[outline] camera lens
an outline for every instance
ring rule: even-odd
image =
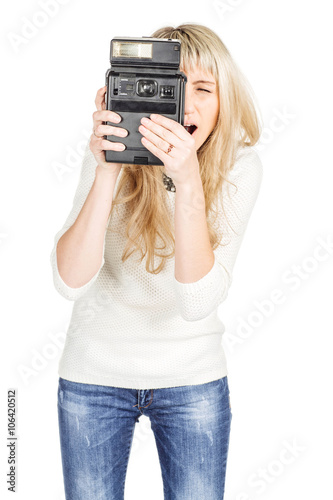
[[[157,94],[157,82],[153,80],[138,80],[137,85],[136,92],[139,96],[144,97],[151,97]]]

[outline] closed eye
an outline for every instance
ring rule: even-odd
[[[200,89],[197,90],[206,92],[211,93],[211,91],[208,91],[210,90],[200,88]]]

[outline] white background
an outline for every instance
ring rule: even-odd
[[[95,94],[104,84],[105,73],[109,65],[109,43],[114,36],[149,36],[156,28],[188,22],[203,23],[217,32],[252,85],[260,106],[265,128],[258,150],[265,169],[262,187],[236,263],[232,287],[219,312],[227,330],[223,342],[227,356],[233,416],[224,500],[281,500],[332,498],[332,318],[333,231],[332,226],[332,47],[330,1],[253,0],[144,2],[129,0],[125,2],[62,0],[53,16],[40,16],[42,1],[19,1],[1,3],[1,187],[0,236],[1,288],[1,399],[0,481],[2,498],[14,498],[7,491],[7,389],[16,387],[18,398],[17,499],[64,500],[57,416],[57,367],[73,305],[54,290],[49,259],[55,233],[61,228],[71,208],[79,176],[82,148],[91,132]],[[136,429],[126,480],[125,499],[163,500],[162,481],[156,448],[148,417],[141,417]],[[28,22],[41,25],[15,47],[13,36],[21,37]],[[245,335],[239,324],[250,325]],[[57,164],[67,169],[59,176]],[[273,300],[280,293],[280,304]]]

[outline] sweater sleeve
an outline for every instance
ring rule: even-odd
[[[83,206],[93,184],[95,177],[95,173],[97,164],[93,154],[90,149],[88,141],[81,166],[80,176],[79,181],[74,198],[72,208],[62,228],[56,234],[54,238],[54,246],[50,256],[50,260],[52,269],[54,286],[59,293],[65,298],[72,301],[77,300],[85,294],[96,280],[99,273],[104,264],[104,256],[106,231],[105,231],[103,251],[103,255],[100,267],[93,277],[83,286],[76,288],[71,287],[66,284],[61,277],[58,270],[56,250],[58,242],[61,237],[75,222]]]
[[[223,201],[224,213],[221,209],[219,213],[217,232],[219,236],[224,235],[220,244],[213,252],[215,259],[211,270],[198,281],[191,283],[182,283],[173,278],[181,315],[186,321],[196,321],[204,318],[211,314],[227,297],[232,280],[232,273],[242,240],[259,192],[263,174],[263,167],[260,159],[255,149],[249,149],[241,152],[238,156],[228,178],[236,187],[226,182],[223,188]]]

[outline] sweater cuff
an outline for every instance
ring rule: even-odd
[[[93,277],[85,284],[80,287],[75,288],[69,286],[65,283],[60,275],[57,263],[57,259],[56,250],[58,242],[63,234],[70,228],[66,227],[57,235],[57,240],[51,253],[50,260],[53,272],[53,277],[54,285],[56,289],[62,296],[68,300],[75,301],[85,294],[95,281],[97,278],[105,262],[104,255],[106,239],[106,231],[104,236],[103,253],[101,265]]]
[[[218,261],[214,252],[214,264],[210,271],[198,281],[191,283],[181,283],[174,278],[174,284],[176,293],[180,307],[182,317],[187,320],[192,321],[205,318],[214,311],[217,306],[226,298],[230,283],[229,277]]]
[[[189,294],[195,293],[210,285],[214,280],[218,271],[217,266],[218,265],[217,260],[214,253],[214,263],[211,269],[207,274],[197,281],[190,283],[184,283],[180,282],[174,277],[175,284],[177,289],[178,289],[179,293],[191,293]]]

